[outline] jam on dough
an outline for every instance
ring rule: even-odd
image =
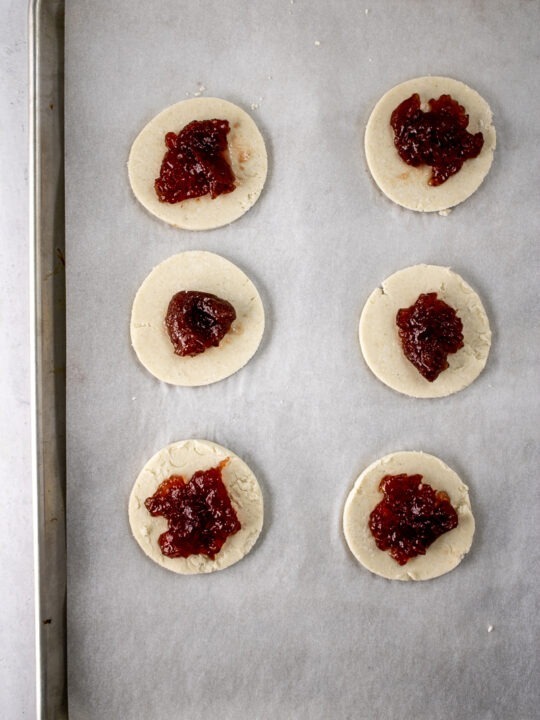
[[[145,500],[145,506],[152,517],[165,517],[169,527],[159,536],[158,541],[162,554],[168,557],[186,557],[203,554],[213,561],[228,538],[240,530],[241,526],[222,479],[222,471],[228,462],[228,458],[216,466],[197,471],[189,478],[174,474],[160,483],[154,493]]]
[[[424,212],[444,211],[464,201],[478,189],[490,169],[496,142],[496,134],[489,105],[477,92],[461,82],[447,77],[432,77],[428,76],[409,80],[391,89],[377,103],[368,121],[365,134],[365,148],[367,164],[376,183],[385,195],[398,204],[409,209]],[[472,134],[482,133],[483,145],[478,157],[466,161],[458,172],[439,185],[429,185],[432,168],[427,165],[412,167],[402,160],[394,144],[394,133],[390,120],[395,108],[414,94],[420,95],[421,107],[427,108],[428,100],[448,94],[464,108],[469,117],[468,132]]]
[[[210,120],[195,120],[189,123],[177,133],[171,131],[165,135],[165,152],[160,169],[159,177],[155,179],[154,187],[160,201],[173,204],[209,194],[212,199],[235,190],[235,179],[230,166],[227,136],[230,131],[229,121],[215,118]]]
[[[414,304],[409,307],[399,309],[396,316],[396,322],[403,351],[407,358],[428,381],[433,382],[444,371],[449,367],[448,355],[456,352],[463,347],[463,325],[455,310],[439,298],[435,293],[421,293]]]
[[[371,572],[386,578],[396,580],[425,580],[437,577],[454,569],[471,547],[475,526],[467,487],[455,472],[437,457],[421,452],[405,451],[390,454],[374,462],[360,474],[346,500],[343,517],[343,529],[348,546],[358,561]],[[369,526],[370,516],[384,497],[379,484],[386,475],[412,475],[419,474],[423,476],[423,481],[437,492],[445,493],[457,514],[458,522],[456,527],[441,535],[427,548],[425,555],[417,555],[401,566],[389,553],[378,548]]]
[[[207,573],[226,568],[242,559],[253,547],[262,529],[264,512],[261,489],[253,473],[243,460],[229,450],[215,443],[206,440],[190,439],[170,444],[154,455],[146,464],[137,477],[130,496],[128,510],[130,526],[134,537],[145,554],[162,567],[180,574],[192,574]],[[145,503],[158,489],[161,484],[173,476],[190,478],[200,471],[208,470],[221,466],[221,477],[241,528],[229,536],[213,559],[205,554],[192,554],[187,557],[168,557],[162,553],[158,538],[168,531],[168,523],[165,517],[151,515]]]
[[[414,94],[399,104],[392,113],[390,122],[394,132],[394,143],[398,153],[404,162],[413,167],[417,167],[425,164],[431,166],[431,175],[428,181],[429,186],[439,186],[449,178],[460,171],[465,161],[476,158],[480,153],[484,142],[482,132],[471,134],[467,129],[469,118],[464,107],[448,95],[441,95],[438,99],[432,98],[428,100],[428,109],[423,111],[418,93]]]
[[[207,230],[227,225],[240,217],[253,206],[261,194],[267,175],[267,155],[264,140],[252,118],[242,109],[226,100],[204,97],[182,101],[162,111],[145,126],[133,143],[128,160],[128,175],[134,195],[150,213],[173,226],[190,230]],[[218,118],[227,122],[230,128],[228,136],[228,153],[235,186],[234,190],[213,198],[208,194],[172,204],[160,201],[154,186],[159,175],[166,148],[165,139],[169,132],[177,133],[193,121],[206,121]]]
[[[440,490],[436,491],[427,483],[421,474],[409,475],[404,473],[397,475],[384,475],[379,484],[379,489],[383,494],[383,498],[369,514],[369,527],[378,548],[389,553],[400,565],[404,565],[411,559],[420,555],[424,555],[433,542],[443,534],[455,528],[458,523],[458,518],[446,492]]]
[[[446,267],[430,265],[416,265],[396,272],[384,281],[381,287],[374,290],[369,297],[362,311],[359,326],[360,344],[365,361],[376,377],[392,389],[410,396],[428,398],[443,397],[462,390],[474,381],[485,367],[491,344],[491,333],[488,319],[479,296],[459,275]],[[421,294],[436,293],[438,298],[453,308],[460,319],[463,327],[463,347],[447,357],[449,367],[431,382],[424,378],[405,356],[400,340],[396,317],[399,310],[413,305]]]
[[[151,271],[138,290],[133,304],[130,327],[132,344],[138,358],[147,370],[160,380],[174,385],[187,386],[199,386],[219,381],[233,374],[245,365],[257,351],[264,332],[264,310],[259,293],[249,278],[235,265],[219,255],[203,251],[188,251],[168,258]],[[217,347],[210,347],[199,355],[181,357],[175,353],[166,327],[166,315],[172,296],[184,290],[195,290],[226,299],[234,308],[236,317],[227,333]]]
[[[198,355],[211,347],[217,347],[229,331],[236,317],[236,312],[233,306],[228,301],[213,294],[190,290],[182,290],[174,295],[169,303],[165,319],[166,328],[175,353],[181,357]]]

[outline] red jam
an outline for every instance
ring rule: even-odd
[[[419,555],[425,555],[427,549],[438,537],[458,526],[457,513],[451,504],[448,495],[442,491],[435,491],[430,485],[422,483],[422,475],[385,475],[380,482],[379,489],[384,493],[384,498],[370,514],[369,527],[379,550],[386,551],[401,565],[405,565],[410,559]]]
[[[437,293],[421,294],[412,306],[399,310],[396,317],[396,322],[404,354],[426,380],[432,382],[438,377],[440,373],[449,367],[447,356],[463,347],[463,325],[455,310],[437,297]]]
[[[394,143],[402,160],[408,164],[415,167],[425,164],[432,167],[432,173],[428,183],[431,187],[440,185],[461,169],[465,160],[475,158],[480,154],[484,141],[482,133],[471,134],[466,129],[470,120],[463,106],[459,105],[450,95],[441,95],[438,100],[433,99],[429,100],[429,111],[423,112],[420,108],[420,96],[416,93],[399,105],[392,113],[390,123],[394,131]]]
[[[169,304],[165,320],[165,324],[175,353],[180,356],[195,356],[203,352],[210,347],[218,345],[229,330],[236,317],[235,309],[229,302],[210,293],[195,291],[181,291],[173,296]]]
[[[227,138],[230,128],[228,120],[212,119],[214,120],[192,121],[177,134],[170,132],[165,135],[166,152],[161,165],[160,176],[155,181],[155,191],[160,201],[172,204],[209,194],[213,200],[220,195],[232,192],[235,188],[235,178],[228,161],[228,149]]]
[[[172,476],[162,482],[153,495],[145,500],[145,506],[152,516],[164,516],[168,522],[168,530],[160,535],[158,542],[164,556],[174,558],[202,554],[213,560],[229,536],[239,532],[241,526],[222,479],[221,469],[227,464],[228,459],[216,467],[196,472],[187,483],[181,476]]]

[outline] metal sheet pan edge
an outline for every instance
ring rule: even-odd
[[[65,324],[63,106],[64,0],[29,0],[30,139],[29,178],[30,205],[31,331],[32,373],[31,384],[32,408],[35,587],[37,716],[40,720],[67,718],[66,647],[65,443]]]

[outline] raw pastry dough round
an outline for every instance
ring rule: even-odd
[[[343,522],[345,537],[351,551],[360,563],[375,574],[394,580],[425,580],[437,577],[448,572],[456,567],[471,547],[475,526],[470,504],[467,486],[463,484],[458,475],[437,457],[421,452],[404,451],[390,454],[376,461],[361,473],[348,496],[344,509]],[[424,482],[437,490],[445,491],[458,515],[458,524],[456,528],[440,536],[427,550],[425,555],[413,558],[401,567],[387,552],[378,549],[368,525],[370,513],[383,498],[383,493],[379,491],[380,480],[387,474],[421,474]]]
[[[139,288],[133,304],[130,329],[132,345],[139,359],[149,372],[162,381],[175,385],[188,386],[199,386],[219,381],[231,375],[244,366],[257,350],[264,332],[264,310],[260,296],[250,279],[235,265],[219,255],[204,251],[189,251],[172,256],[153,269]],[[175,354],[165,326],[165,317],[169,303],[173,295],[182,290],[206,291],[226,300],[234,306],[237,316],[229,331],[217,347],[212,347],[194,357],[182,357]]]
[[[422,212],[443,211],[461,203],[477,190],[490,169],[496,142],[496,135],[490,107],[478,93],[460,81],[445,77],[432,77],[428,76],[409,80],[391,89],[379,101],[372,112],[366,128],[365,139],[365,149],[368,166],[376,183],[385,195],[398,204],[409,209]],[[394,133],[389,121],[393,110],[414,93],[419,93],[424,112],[429,100],[447,93],[464,107],[470,119],[467,129],[470,133],[483,132],[484,144],[478,158],[465,161],[460,171],[441,185],[433,187],[427,184],[432,169],[424,165],[417,168],[408,165],[400,157],[394,145]]]
[[[129,521],[133,535],[145,554],[161,566],[176,573],[187,574],[207,573],[226,568],[242,559],[251,549],[259,536],[263,523],[263,500],[260,487],[253,473],[243,460],[229,450],[215,443],[205,440],[190,439],[170,444],[154,455],[146,464],[135,481],[129,500]],[[186,558],[169,558],[162,554],[157,539],[168,528],[167,520],[162,517],[152,517],[143,502],[154,493],[160,483],[173,475],[181,475],[188,482],[195,472],[215,467],[228,457],[230,462],[222,469],[222,478],[242,528],[235,534],[229,537],[213,561],[204,555],[193,555]]]
[[[457,274],[446,267],[430,265],[417,265],[398,271],[385,280],[369,297],[362,311],[359,327],[360,344],[366,363],[379,380],[398,392],[415,397],[430,398],[447,396],[465,388],[476,379],[485,366],[491,345],[491,333],[487,316],[480,299],[471,287]],[[396,323],[396,315],[399,309],[411,307],[421,293],[436,292],[438,296],[455,310],[463,324],[464,347],[447,357],[449,366],[432,383],[425,379],[403,353]]]
[[[201,97],[180,102],[162,111],[145,126],[133,143],[128,160],[128,172],[131,186],[136,197],[149,212],[173,226],[190,230],[208,230],[226,225],[239,218],[256,202],[263,188],[267,172],[267,155],[264,140],[252,118],[242,109],[230,102],[216,98]],[[221,195],[212,200],[209,195],[173,204],[159,202],[154,187],[155,179],[159,176],[161,164],[166,150],[164,139],[168,132],[178,132],[193,120],[228,119],[230,126],[228,141],[231,167],[235,177],[236,188],[233,192]]]

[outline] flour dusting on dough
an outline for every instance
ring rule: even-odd
[[[146,464],[137,478],[130,495],[128,511],[131,529],[134,537],[145,554],[167,570],[182,574],[208,573],[226,568],[242,559],[253,548],[262,528],[264,514],[262,492],[255,476],[243,460],[229,450],[215,443],[205,440],[194,439],[177,442],[167,446],[154,455]],[[158,538],[167,528],[167,520],[160,516],[152,517],[143,502],[154,494],[159,484],[173,475],[181,475],[187,482],[196,471],[217,467],[225,459],[229,460],[222,470],[222,478],[241,525],[241,530],[228,538],[220,551],[212,561],[204,555],[193,555],[186,558],[170,558],[163,555],[158,543]]]

